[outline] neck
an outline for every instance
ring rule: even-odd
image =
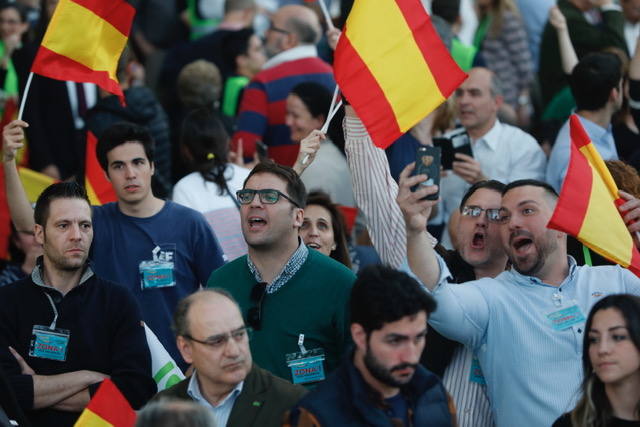
[[[73,270],[61,270],[52,265],[52,264],[45,255],[43,262],[43,279],[44,283],[58,290],[64,295],[79,284],[80,279],[84,270],[84,267]]]
[[[196,380],[203,396],[211,405],[217,405],[223,400],[232,392],[236,385],[223,387],[213,384],[208,383],[206,384],[201,381],[201,377],[196,375]]]
[[[165,201],[155,197],[150,192],[148,197],[135,203],[128,203],[118,199],[118,208],[123,214],[134,217],[143,218],[151,217],[157,213],[163,208]]]
[[[610,125],[612,113],[609,108],[605,107],[598,110],[592,111],[585,110],[581,110],[577,111],[577,114],[593,122],[606,129]]]
[[[550,285],[559,287],[567,277],[569,273],[569,266],[567,254],[565,246],[563,251],[556,251],[553,253],[548,255],[545,261],[545,265],[542,270],[536,277],[545,283]]]
[[[504,271],[507,264],[507,259],[506,255],[498,258],[496,262],[492,262],[491,264],[482,266],[474,267],[474,273],[477,279],[488,277],[489,278],[494,278],[499,274]]]
[[[251,259],[265,282],[271,283],[276,276],[280,273],[298,247],[298,238],[296,234],[284,244],[278,247],[259,248],[253,247],[249,247],[248,252]]]
[[[467,132],[472,141],[476,142],[475,141],[483,137],[492,129],[498,119],[494,117],[492,120],[485,125],[481,127],[472,129],[467,129]]]
[[[637,411],[638,405],[640,401],[640,372],[636,372],[636,374],[619,383],[605,385],[605,392],[612,407],[613,415],[624,420],[631,420],[635,421],[640,420],[640,415]]]
[[[359,349],[355,349],[353,362],[356,368],[360,373],[367,384],[379,393],[385,399],[395,396],[399,393],[400,389],[397,387],[390,386],[379,381],[370,374],[364,362],[364,354]]]

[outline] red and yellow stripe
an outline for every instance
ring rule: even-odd
[[[106,379],[102,383],[93,397],[74,425],[76,427],[134,427],[136,419],[136,414],[120,391],[110,379]]]
[[[345,29],[336,49],[334,61],[335,77],[342,91],[362,120],[376,145],[386,147],[440,105],[466,77],[465,73],[457,66],[437,34],[426,11],[419,0],[356,0],[346,23]]]
[[[115,201],[117,197],[111,184],[108,180],[101,166],[98,161],[96,154],[97,139],[91,131],[87,131],[87,137],[85,159],[85,187],[90,201],[92,205],[101,205],[106,203]]]
[[[123,98],[122,92],[116,77],[117,64],[128,38],[136,9],[124,0],[60,0],[50,22],[32,67],[32,71],[41,75],[55,79],[94,83],[106,90]]]
[[[555,210],[548,227],[562,231],[574,236],[590,249],[638,274],[640,273],[640,255],[617,207],[620,200],[617,187],[608,169],[576,116],[571,115],[571,155],[568,169]]]

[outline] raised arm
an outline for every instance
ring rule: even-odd
[[[3,161],[5,177],[5,187],[11,218],[17,230],[22,231],[32,231],[34,228],[34,222],[33,209],[27,198],[26,194],[18,173],[15,158],[17,150],[23,146],[24,134],[24,128],[29,127],[26,122],[19,120],[14,120],[4,127],[3,132]]]
[[[562,63],[562,67],[565,74],[570,75],[573,69],[578,62],[578,59],[569,34],[569,31],[566,20],[564,16],[558,7],[555,5],[550,9],[549,16],[549,21],[556,30]]]

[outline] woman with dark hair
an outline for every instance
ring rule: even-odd
[[[343,216],[339,209],[338,205],[332,202],[328,194],[322,191],[311,191],[307,197],[307,204],[304,210],[304,218],[303,223],[300,229],[300,235],[306,245],[332,258],[350,268],[352,267],[346,237],[346,229]]]
[[[17,3],[5,3],[0,6],[0,87],[3,103],[8,98],[18,96],[19,92],[26,82],[26,77],[33,59],[34,51],[33,46],[25,46],[25,38],[29,29],[29,23],[27,19],[27,8],[21,4]]]
[[[569,413],[565,414],[554,423],[553,427],[601,427],[640,426],[640,297],[624,294],[606,296],[593,306],[586,323],[582,359],[585,377],[581,389],[581,396],[575,408]]]
[[[181,148],[183,156],[193,172],[181,179],[173,188],[173,201],[201,212],[211,225],[226,256],[231,260],[247,253],[247,247],[241,232],[239,207],[234,193],[241,188],[250,171],[228,161],[229,149],[229,137],[217,115],[209,109],[198,109],[188,114],[183,121],[181,140]]]

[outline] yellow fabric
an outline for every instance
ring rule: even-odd
[[[85,188],[91,205],[93,206],[97,206],[102,204],[98,197],[97,196],[89,180],[85,178]]]
[[[109,23],[91,11],[69,0],[60,0],[42,42],[42,45],[58,54],[65,56],[93,70],[100,71],[106,71],[112,79],[117,80],[115,74],[118,61],[127,41],[127,37],[121,33]]]
[[[55,182],[54,179],[46,175],[27,168],[20,167],[18,171],[29,202],[35,203],[38,197],[47,187]]]
[[[74,427],[114,427],[113,424],[108,422],[98,415],[93,412],[89,409],[85,409],[74,425]]]
[[[347,21],[346,35],[351,43],[371,72],[389,101],[401,131],[406,132],[445,100],[441,93],[418,45],[399,8],[394,0],[356,1]]]

